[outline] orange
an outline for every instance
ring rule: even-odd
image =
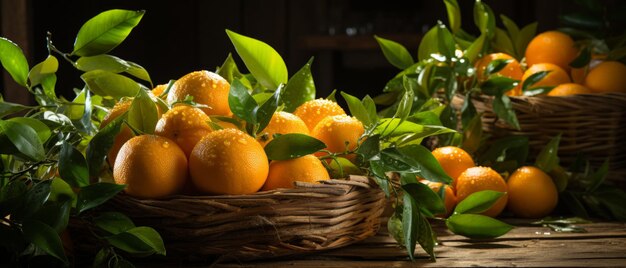
[[[203,111],[198,108],[186,105],[177,105],[165,113],[157,123],[155,130],[155,134],[168,138],[177,143],[185,153],[185,155],[189,156],[193,148],[200,139],[212,131],[211,126],[207,123],[212,120]]]
[[[507,185],[502,176],[492,169],[488,167],[483,167],[479,166],[477,167],[473,167],[466,170],[457,178],[456,191],[458,202],[461,202],[470,195],[477,192],[485,190],[490,190],[504,192],[505,194],[499,198],[493,206],[481,214],[492,217],[495,217],[501,213],[506,206],[508,198],[506,193],[508,189]]]
[[[437,216],[446,217],[452,214],[453,210],[457,203],[457,198],[452,187],[449,185],[445,185],[444,190],[445,191],[444,196],[444,204],[446,209],[446,213],[442,215],[435,215]],[[419,181],[429,186],[435,193],[439,193],[439,192],[444,184],[440,182],[434,182],[426,180]]]
[[[306,124],[310,131],[323,119],[328,116],[339,115],[346,115],[345,111],[335,102],[325,99],[316,99],[305,102],[294,110],[294,115],[300,117]]]
[[[540,87],[557,86],[564,83],[570,83],[570,79],[568,74],[564,70],[558,66],[554,64],[548,63],[539,63],[535,64],[525,71],[524,76],[523,74],[521,85],[523,85],[524,81],[529,77],[534,74],[543,71],[550,71],[545,77],[529,87],[529,89]]]
[[[602,93],[607,92],[621,92],[626,93],[626,65],[620,62],[614,61],[604,61],[593,68],[589,71],[585,79],[585,85],[594,92]]]
[[[286,112],[275,112],[266,128],[261,131],[257,139],[263,147],[273,139],[274,134],[281,134],[294,133],[309,134],[309,130],[304,121],[297,116],[293,114]]]
[[[451,186],[456,187],[456,181],[459,175],[467,169],[476,166],[471,156],[464,150],[458,147],[452,146],[446,146],[444,147],[439,147],[432,151],[432,154],[437,160],[447,175],[453,179]]]
[[[566,84],[561,84],[558,86],[552,89],[548,94],[550,96],[565,96],[579,94],[588,94],[592,93],[592,91],[586,87],[582,85],[574,83],[564,83]]]
[[[517,216],[525,218],[541,218],[550,214],[556,206],[558,201],[558,194],[557,189],[552,179],[548,175],[538,168],[530,166],[525,166],[517,169],[508,179],[508,209]]]
[[[505,60],[509,60],[509,62],[504,68],[497,72],[493,74],[502,76],[510,78],[516,80],[521,80],[523,73],[522,68],[520,64],[516,59],[509,55],[504,53],[493,53],[485,56],[478,60],[475,65],[477,79],[481,82],[489,78],[485,75],[485,71],[490,62],[500,59]],[[507,95],[517,96],[521,95],[521,87],[517,87],[507,92]]]
[[[198,190],[206,193],[235,195],[240,194],[250,194],[258,191],[264,184],[268,176],[269,162],[262,146],[252,137],[237,129],[222,129],[211,132],[196,144],[189,158],[189,167],[192,181]]]
[[[313,183],[318,181],[330,179],[329,174],[320,160],[313,155],[307,155],[297,158],[288,160],[276,161],[272,161],[269,166],[269,174],[267,180],[261,190],[269,190],[281,188],[294,188],[294,182],[298,181],[309,182]]]
[[[113,167],[117,156],[120,149],[124,144],[126,142],[134,136],[134,135],[130,128],[126,124],[122,124],[121,128],[119,133],[115,136],[113,144],[109,151],[107,155],[107,160],[110,166]],[[128,111],[132,103],[132,99],[123,99],[114,105],[109,112],[103,119],[100,125],[100,129],[104,128],[111,122],[123,114]]]
[[[551,63],[556,65],[567,72],[570,68],[569,64],[577,57],[579,51],[571,37],[566,34],[556,31],[548,31],[540,34],[533,38],[528,45],[525,52],[526,63],[529,68],[536,64],[543,63]]]
[[[125,192],[130,195],[141,198],[160,198],[177,193],[183,188],[188,176],[188,170],[187,159],[183,151],[172,140],[156,135],[141,135],[132,138],[122,146],[116,159],[113,174],[114,179],[117,184],[126,184]]]
[[[311,132],[311,135],[325,143],[327,147],[325,149],[334,153],[342,153],[348,151],[353,151],[357,146],[358,140],[364,133],[364,126],[360,121],[353,117],[344,114],[342,115],[328,116],[319,122]],[[355,159],[355,154],[350,154],[345,157],[353,162]],[[315,155],[320,156],[328,154],[324,152],[319,152]]]
[[[203,70],[204,71],[196,71],[185,75],[179,79],[173,84],[167,97],[167,102],[171,105],[175,102],[184,100],[188,96],[193,97],[193,101],[200,104],[209,106],[201,109],[208,115],[219,115],[228,116],[232,115],[228,102],[228,98],[230,87],[229,83],[223,78],[215,73]]]
[[[154,96],[158,97],[162,97],[161,96],[167,88],[168,84],[160,84],[153,88],[151,92],[152,92]],[[164,98],[167,96],[163,97]]]

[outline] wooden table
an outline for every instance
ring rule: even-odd
[[[213,267],[399,267],[412,266],[435,267],[550,267],[626,267],[626,223],[616,223],[600,222],[577,225],[586,229],[587,233],[557,233],[546,227],[523,225],[516,221],[517,227],[503,237],[490,240],[474,240],[452,234],[442,226],[435,226],[440,243],[436,248],[437,262],[430,261],[425,252],[420,247],[416,251],[416,262],[409,261],[403,249],[397,246],[394,240],[390,238],[384,228],[375,236],[353,245],[343,248],[317,254],[283,260],[219,264]]]

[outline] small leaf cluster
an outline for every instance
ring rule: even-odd
[[[2,261],[12,265],[28,265],[41,258],[64,265],[70,265],[61,237],[66,230],[70,221],[86,222],[102,249],[96,257],[95,266],[132,267],[117,251],[134,256],[165,255],[165,249],[160,235],[150,227],[136,227],[128,217],[116,212],[100,213],[93,210],[124,189],[125,185],[118,185],[99,178],[105,168],[104,160],[116,134],[124,123],[139,131],[153,130],[157,120],[157,103],[147,90],[153,86],[148,72],[138,64],[107,54],[125,40],[144,15],[144,11],[110,10],[99,14],[87,21],[78,31],[72,52],[65,53],[55,47],[50,33],[47,40],[48,58],[30,68],[20,47],[5,38],[0,38],[0,62],[16,83],[33,95],[37,104],[32,106],[6,102],[0,97],[0,234],[0,251],[9,258]],[[83,89],[75,89],[76,97],[71,101],[57,95],[55,89],[59,64],[58,56],[82,73]],[[134,98],[128,114],[97,132],[98,125],[111,106],[122,98]]]

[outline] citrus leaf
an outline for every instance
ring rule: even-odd
[[[485,94],[498,97],[504,95],[508,91],[514,88],[518,85],[518,80],[515,80],[508,77],[502,76],[495,76],[490,78],[481,84],[481,91]]]
[[[93,138],[89,142],[86,151],[86,158],[88,166],[90,178],[97,178],[99,175],[105,162],[105,159],[110,149],[113,145],[115,137],[120,131],[124,120],[126,120],[127,112],[112,121],[103,128],[99,130]]]
[[[258,109],[253,112],[255,112],[256,122],[259,124],[257,134],[259,134],[262,130],[266,128],[275,112],[277,110],[280,99],[280,97],[282,90],[282,85],[279,85],[279,87],[270,98],[265,101]]]
[[[404,245],[411,260],[414,260],[414,256],[415,248],[417,241],[418,229],[421,215],[416,200],[409,194],[403,194],[403,211],[402,218],[403,236],[405,241]]]
[[[573,68],[582,68],[587,66],[590,62],[592,58],[591,52],[591,48],[587,46],[586,46],[582,48],[580,53],[573,61],[569,63],[569,66]]]
[[[370,136],[365,139],[357,149],[356,152],[359,157],[357,158],[363,161],[368,161],[372,159],[373,157],[377,155],[380,150],[380,135],[376,134],[371,136]]]
[[[458,203],[454,211],[454,214],[478,214],[483,212],[487,210],[493,206],[505,193],[496,191],[489,190],[486,190],[473,193],[467,197],[462,201]]]
[[[438,36],[439,26],[433,26],[430,30],[423,35],[422,39],[418,48],[418,60],[423,61],[430,58],[432,54],[439,54],[438,40]]]
[[[535,164],[538,168],[547,173],[549,173],[559,162],[558,154],[558,150],[561,138],[561,133],[551,139],[542,149],[538,155],[536,159]]]
[[[130,78],[111,72],[99,70],[92,70],[81,75],[81,79],[85,82],[91,91],[101,96],[110,96],[117,99],[124,97],[133,97],[137,95],[142,88],[141,85]]]
[[[464,56],[467,57],[470,62],[474,62],[480,53],[483,49],[487,35],[485,34],[481,34],[477,39],[473,41],[469,47],[464,51]]]
[[[223,64],[219,67],[216,73],[221,76],[231,84],[236,80],[234,79],[241,79],[243,76],[239,70],[233,58],[231,53],[229,53],[226,59]]]
[[[67,199],[57,202],[46,202],[42,208],[37,211],[31,218],[31,219],[40,221],[51,227],[55,230],[57,234],[61,234],[66,228],[68,224],[70,215],[71,206],[72,204],[71,199]]]
[[[394,137],[407,134],[412,134],[420,138],[424,138],[430,136],[448,133],[452,133],[457,132],[452,129],[436,125],[424,125],[418,124],[408,120],[403,122],[397,118],[383,118],[379,121],[382,122],[375,128],[375,132],[381,135],[387,137]]]
[[[10,40],[0,36],[0,62],[4,68],[11,76],[16,83],[23,86],[27,87],[27,80],[29,69],[28,63],[21,49],[18,45],[14,43]]]
[[[290,78],[280,97],[281,101],[280,101],[284,106],[284,111],[292,112],[300,105],[307,101],[315,99],[316,91],[315,85],[311,71],[311,65],[313,61],[313,56],[303,67]]]
[[[33,220],[28,220],[23,223],[22,228],[23,233],[25,238],[32,243],[45,252],[54,257],[60,260],[65,264],[69,264],[63,248],[62,242],[59,236],[55,230],[49,226],[39,221]]]
[[[502,13],[500,16],[503,24],[507,30],[508,35],[513,41],[514,43],[517,38],[518,38],[520,31],[520,30],[516,23],[511,19]],[[522,55],[517,55],[520,56]]]
[[[4,117],[7,115],[13,114],[30,108],[30,107],[20,104],[16,103],[6,102],[0,97],[0,118]]]
[[[496,59],[492,61],[486,66],[484,75],[488,76],[490,75],[498,72],[505,68],[512,60],[513,59]]]
[[[235,79],[231,85],[228,98],[229,105],[233,114],[251,124],[257,124],[257,119],[255,115],[257,109],[259,109],[257,102],[253,99],[248,90],[240,81],[239,79]]]
[[[15,117],[7,120],[7,121],[30,126],[36,132],[39,139],[42,143],[44,143],[49,139],[52,134],[50,127],[41,121],[37,119],[29,117]]]
[[[469,120],[464,129],[463,134],[463,142],[461,147],[466,151],[471,154],[475,153],[480,147],[482,143],[483,139],[482,118],[481,114],[475,114],[473,118]],[[471,102],[470,100],[465,102]]]
[[[398,68],[403,70],[409,67],[414,64],[413,59],[408,51],[404,46],[397,42],[374,35],[374,37],[378,43],[386,59],[394,66]]]
[[[341,94],[348,105],[349,110],[351,115],[355,117],[364,124],[366,128],[374,123],[370,118],[370,112],[366,108],[362,101],[355,97],[345,92],[341,92]]]
[[[502,95],[494,98],[493,103],[493,109],[496,115],[503,120],[508,124],[516,129],[520,129],[519,122],[517,118],[510,99],[507,95]]]
[[[127,185],[121,185],[110,183],[105,183],[101,182],[99,183],[91,184],[80,188],[80,192],[78,194],[77,203],[76,207],[79,214],[89,209],[99,206],[113,197],[124,189]]]
[[[428,185],[419,182],[404,184],[400,187],[408,194],[412,196],[414,200],[419,200],[419,205],[420,211],[429,217],[433,217],[433,215],[444,214],[446,211],[443,201]],[[414,181],[415,179],[415,175],[409,174],[402,176],[411,176]]]
[[[603,163],[598,170],[592,174],[587,178],[591,183],[587,188],[586,191],[589,192],[593,192],[600,188],[603,184],[606,178],[606,176],[609,170],[609,162],[607,158]]]
[[[538,23],[534,22],[523,27],[519,34],[519,36],[514,40],[515,44],[515,47],[517,51],[516,55],[520,55],[519,56],[518,60],[521,60],[521,57],[525,55],[525,53],[528,43],[535,37],[537,29]]]
[[[331,160],[328,166],[329,170],[329,174],[332,178],[337,179],[346,178],[350,175],[363,175],[363,171],[357,166],[349,160],[345,158],[341,157],[336,157]]]
[[[449,30],[445,27],[446,26],[439,21],[437,34],[438,42],[438,51],[446,57],[446,61],[450,61],[455,55],[455,51],[456,49],[454,39],[452,35]]]
[[[28,75],[28,79],[30,80],[30,86],[33,87],[37,85],[41,84],[45,77],[56,73],[58,69],[58,62],[57,58],[52,55],[48,55],[48,56],[43,62],[39,63],[33,67],[30,71]]]
[[[89,56],[79,58],[76,62],[76,67],[80,70],[86,72],[97,70],[108,71],[108,72],[117,73],[125,72],[135,77],[145,81],[151,82],[151,79],[147,71],[141,66],[135,63],[128,61],[126,61],[118,57],[106,54],[101,55]]]
[[[308,135],[295,133],[286,134],[280,135],[271,140],[264,148],[269,160],[285,160],[297,158],[306,155],[311,154],[327,147],[322,141]]]
[[[73,187],[81,187],[85,186],[89,184],[89,174],[87,165],[86,161],[81,152],[74,148],[71,144],[66,141],[63,141],[60,152],[59,157],[59,174],[63,180]]]
[[[111,234],[115,235],[129,230],[135,227],[133,221],[125,215],[119,212],[103,212],[97,215],[94,219],[94,224],[99,228]]]
[[[147,90],[139,90],[138,94],[133,99],[130,107],[128,111],[128,123],[136,129],[140,130],[143,133],[149,134],[153,134],[155,130],[156,125],[159,119],[159,116],[156,104],[149,94]]]
[[[459,6],[456,0],[444,0],[446,7],[449,22],[449,26],[452,32],[455,33],[460,30],[461,24],[461,11]]]
[[[492,43],[493,47],[496,51],[503,52],[510,55],[515,56],[513,57],[518,58],[513,42],[507,33],[503,30],[497,27],[495,27],[495,34],[493,40],[492,38]]]
[[[494,13],[488,5],[480,1],[476,1],[475,3],[473,12],[474,16],[474,21],[480,32],[487,35],[488,39],[494,38],[496,25]]]
[[[479,155],[479,160],[478,162],[484,165],[493,165],[496,161],[516,160],[518,164],[525,163],[528,153],[529,141],[527,136],[519,136],[511,135],[513,136],[504,137],[493,142],[486,151]]]
[[[28,189],[20,200],[20,203],[16,210],[12,213],[11,218],[17,221],[21,221],[30,217],[38,211],[48,199],[50,195],[52,180],[45,180],[34,184]]]
[[[27,191],[27,187],[24,181],[20,180],[14,180],[0,187],[0,217],[5,217],[13,212],[22,205],[23,198]]]
[[[372,124],[378,123],[379,120],[378,115],[376,109],[376,105],[373,99],[368,95],[367,95],[363,98],[362,102],[368,115],[368,117],[372,122]]]
[[[493,218],[477,214],[456,214],[451,216],[446,220],[446,224],[450,230],[456,234],[472,238],[494,238],[505,234],[511,230],[514,227]]]
[[[268,89],[273,90],[277,88],[281,84],[286,84],[288,81],[288,75],[287,68],[280,54],[270,46],[263,42],[234,32],[229,30],[226,30],[227,35],[233,44],[238,54],[241,58],[248,69],[261,85]]]
[[[109,52],[120,44],[130,33],[134,27],[138,25],[145,12],[144,10],[134,11],[117,9],[113,9],[101,13],[92,18],[82,25],[76,37],[73,50],[70,54],[80,56],[92,56]]]
[[[527,78],[524,81],[522,85],[522,91],[525,91],[538,82],[547,76],[551,71],[540,71],[531,75]]]
[[[437,242],[436,235],[433,231],[431,226],[427,218],[420,214],[420,217],[418,229],[417,240],[420,245],[425,252],[429,254],[431,260],[435,261],[436,257],[434,252],[434,248]]]
[[[4,136],[18,152],[22,154],[30,160],[39,161],[45,158],[45,151],[44,153],[43,143],[34,129],[28,125],[10,121],[0,120],[0,140],[2,140]],[[7,152],[4,150],[11,150],[4,145],[0,152]]]
[[[408,145],[396,149],[398,153],[388,154],[392,157],[409,165],[415,169],[417,174],[426,179],[436,182],[442,182],[448,184],[452,182],[452,178],[448,176],[435,158],[428,149],[420,145]],[[380,153],[387,152],[386,150]]]
[[[133,228],[113,236],[105,237],[106,240],[114,246],[129,253],[138,255],[139,256],[146,256],[154,254],[165,255],[166,251],[161,236],[153,228],[142,226]]]

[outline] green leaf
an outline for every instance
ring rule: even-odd
[[[461,26],[461,11],[459,6],[456,0],[444,0],[446,7],[449,22],[449,26],[452,32],[454,33],[458,32]]]
[[[450,61],[455,55],[455,51],[456,49],[454,39],[452,35],[449,30],[445,26],[445,25],[440,22],[437,27],[439,28],[437,33],[438,43],[438,51],[446,57],[446,61]]]
[[[89,209],[99,206],[113,197],[124,189],[127,185],[121,185],[110,183],[102,183],[97,183],[88,185],[81,188],[78,194],[77,203],[76,207],[79,214]]]
[[[518,38],[520,31],[520,30],[516,23],[512,20],[503,14],[501,14],[500,17],[501,19],[503,24],[507,30],[508,35],[512,38],[514,42]],[[524,55],[519,55],[520,57]]]
[[[436,244],[437,240],[436,239],[436,235],[433,231],[431,226],[427,218],[422,215],[420,215],[417,238],[418,243],[419,243],[426,253],[428,253],[431,258],[431,260],[435,261],[436,257],[434,252],[434,248]]]
[[[48,200],[50,201],[59,202],[63,202],[68,199],[72,199],[72,206],[75,205],[76,195],[73,191],[70,185],[61,178],[56,177],[52,179],[50,194]]]
[[[92,265],[92,267],[106,267],[105,263],[107,263],[110,257],[111,251],[112,250],[108,247],[102,247],[95,256]]]
[[[415,248],[417,241],[418,229],[421,215],[416,200],[409,194],[404,194],[403,197],[403,209],[402,220],[403,234],[405,241],[404,245],[411,260],[414,261],[414,256]]]
[[[149,134],[153,134],[157,123],[159,119],[159,115],[155,101],[153,100],[146,90],[139,90],[137,96],[133,99],[128,111],[128,123],[134,128],[139,130],[143,133]]]
[[[41,121],[37,119],[29,117],[15,117],[7,120],[7,121],[30,126],[36,132],[39,139],[42,143],[44,143],[49,139],[52,134],[50,127]]]
[[[452,182],[452,178],[448,176],[428,149],[420,145],[408,145],[397,149],[401,156],[399,157],[394,156],[398,160],[400,160],[410,165],[417,170],[417,174],[426,179],[436,182],[442,182],[448,184]]]
[[[81,75],[81,79],[85,82],[91,91],[100,96],[110,96],[117,99],[124,97],[133,97],[137,95],[142,88],[140,84],[129,78],[122,75],[106,71],[98,70],[92,70]]]
[[[527,91],[525,90],[530,89],[530,87],[538,82],[547,76],[551,71],[541,71],[531,75],[527,78],[524,81],[522,85],[522,91]]]
[[[48,199],[50,195],[51,184],[51,180],[45,180],[34,184],[28,189],[20,201],[19,207],[11,214],[11,219],[19,221],[30,217],[38,211]]]
[[[43,207],[37,211],[37,213],[33,215],[32,219],[37,220],[51,227],[55,230],[57,234],[61,234],[66,228],[68,224],[69,220],[71,207],[72,203],[70,199],[65,199],[64,201],[58,202],[49,202],[45,203]]]
[[[30,108],[30,107],[15,103],[5,102],[0,95],[0,118],[2,118],[8,115],[16,113]]]
[[[323,142],[311,136],[297,133],[291,133],[278,136],[271,140],[264,148],[269,160],[285,160],[297,158],[306,155],[311,154],[327,147]]]
[[[497,116],[502,119],[508,124],[518,130],[520,129],[519,122],[517,118],[510,99],[507,95],[503,95],[494,98],[493,103],[493,109]]]
[[[575,68],[582,68],[587,66],[590,62],[592,58],[591,48],[587,46],[586,46],[581,49],[581,50],[580,54],[570,63],[569,64],[570,67]]]
[[[464,56],[467,57],[470,62],[474,62],[477,58],[481,51],[483,50],[485,42],[487,35],[485,34],[481,34],[477,39],[473,41],[469,47],[464,51]]]
[[[433,26],[430,30],[423,35],[422,39],[418,48],[418,60],[423,61],[430,58],[432,54],[439,54],[438,37],[439,26]]]
[[[0,120],[0,141],[7,139],[10,145],[3,145],[3,149],[0,149],[0,153],[7,153],[7,150],[11,150],[11,148],[7,147],[12,145],[18,152],[22,154],[30,160],[39,161],[45,158],[45,154],[42,141],[40,140],[36,131],[28,125],[10,121]]]
[[[430,136],[448,133],[454,133],[455,131],[451,129],[445,127],[433,125],[423,125],[417,124],[407,120],[408,121],[401,122],[401,120],[397,118],[384,118],[380,120],[381,124],[378,125],[375,129],[375,133],[377,133],[384,137],[394,137],[407,134],[412,134],[414,138],[424,138]]]
[[[481,91],[485,94],[498,97],[504,95],[508,91],[516,87],[519,81],[503,76],[496,76],[490,78],[481,84]]]
[[[315,85],[311,71],[311,65],[313,61],[313,57],[311,57],[307,63],[297,72],[290,78],[280,97],[281,103],[285,106],[284,111],[292,112],[300,105],[307,101],[315,99],[316,91]]]
[[[479,214],[487,210],[493,206],[505,193],[496,191],[488,190],[476,192],[467,197],[462,201],[458,203],[454,211],[454,214]]]
[[[490,75],[498,72],[505,68],[512,60],[513,59],[496,59],[488,63],[485,69],[485,75],[488,76]]]
[[[414,64],[413,58],[408,51],[404,46],[397,42],[374,35],[374,36],[380,47],[386,59],[394,66],[398,68],[403,70],[409,67]]]
[[[511,39],[507,33],[503,30],[497,27],[495,27],[495,35],[492,41],[493,48],[497,51],[505,53],[513,56],[517,58],[516,52],[513,41]]]
[[[14,43],[10,40],[0,36],[0,62],[4,68],[11,76],[16,83],[23,86],[27,87],[27,80],[29,69],[28,63],[21,49],[18,45]]]
[[[538,168],[547,173],[549,173],[555,166],[559,164],[558,150],[561,138],[561,133],[555,137],[553,137],[547,145],[543,147],[541,151],[537,156],[535,163]]]
[[[590,175],[587,179],[591,182],[589,186],[587,187],[586,191],[589,192],[593,192],[600,188],[603,184],[608,173],[609,169],[609,163],[608,159],[606,159],[597,171]]]
[[[136,227],[113,236],[105,237],[106,240],[112,245],[129,253],[141,256],[146,256],[154,254],[164,255],[167,253],[161,237],[153,228],[141,226],[143,227]]]
[[[14,180],[0,187],[0,217],[4,218],[5,217],[18,209],[22,204],[23,198],[27,191],[27,187],[23,180]]]
[[[79,58],[76,62],[76,68],[82,71],[87,72],[96,70],[107,71],[113,73],[117,73],[126,72],[136,77],[145,81],[151,81],[150,77],[146,70],[141,66],[135,63],[124,60],[115,56],[110,55],[106,54],[101,54],[103,55],[99,55]]]
[[[68,261],[63,248],[62,242],[59,236],[55,230],[49,226],[39,221],[34,220],[30,220],[25,222],[22,226],[22,230],[25,238],[32,243],[45,252],[54,257],[60,260],[67,265]]]
[[[403,81],[404,93],[398,104],[396,111],[393,118],[398,118],[402,122],[407,119],[411,112],[413,105],[414,95],[415,89],[414,87],[416,86],[415,81],[406,76],[403,76]]]
[[[282,89],[283,88],[279,87],[269,99],[268,99],[255,111],[256,121],[259,124],[257,134],[259,134],[262,130],[266,128],[277,109]]]
[[[478,28],[482,34],[486,34],[489,40],[490,39],[494,38],[496,25],[494,13],[488,5],[480,1],[476,1],[474,7],[473,14],[474,12],[474,20],[475,24]]]
[[[456,234],[472,238],[494,238],[505,234],[511,230],[514,227],[493,218],[477,214],[456,214],[451,216],[446,220],[446,224],[450,230]]]
[[[231,53],[229,53],[226,59],[222,65],[218,68],[217,73],[217,74],[221,76],[231,84],[237,79],[241,79],[243,76],[239,70],[233,58]]]
[[[248,69],[261,85],[272,90],[277,88],[281,84],[286,84],[288,81],[288,75],[287,68],[281,56],[270,46],[263,42],[234,32],[229,30],[226,30],[227,35],[233,44],[238,54],[241,58]]]
[[[518,166],[525,163],[528,154],[529,146],[529,141],[527,136],[518,136],[512,135],[493,141],[486,151],[479,154],[479,163],[483,165],[493,165],[497,162],[501,162],[509,160],[514,160],[517,162]]]
[[[376,124],[379,120],[376,108],[376,105],[373,99],[368,95],[366,95],[362,100],[362,102],[364,106],[369,118],[372,122],[372,124]]]
[[[461,147],[466,151],[471,154],[475,153],[480,147],[483,140],[482,118],[481,114],[475,114],[473,118],[468,122],[463,132],[463,142]],[[466,100],[467,103],[472,101]]]
[[[53,75],[57,72],[58,68],[58,62],[57,58],[52,55],[48,55],[48,57],[42,62],[34,66],[30,71],[28,75],[28,79],[30,80],[30,86],[33,87],[42,83],[46,76]]]
[[[118,234],[129,230],[136,227],[135,226],[131,219],[125,215],[119,212],[103,212],[94,218],[94,224],[99,228],[113,235],[117,235]]]
[[[363,161],[368,161],[372,159],[373,157],[377,155],[380,150],[380,135],[376,134],[371,136],[370,136],[365,139],[357,149],[356,152],[359,157]]]
[[[119,133],[124,120],[127,116],[127,114],[123,114],[112,121],[103,128],[99,130],[95,136],[89,141],[86,151],[86,158],[89,170],[89,175],[91,178],[95,178],[99,176],[105,161],[105,159],[110,149],[113,145],[115,137]]]
[[[408,194],[412,196],[414,200],[419,200],[419,207],[421,211],[429,217],[433,217],[433,215],[444,214],[446,213],[446,209],[443,201],[438,194],[433,191],[428,185],[419,182],[404,184],[400,187]],[[411,176],[414,180],[415,175],[410,174],[402,176]]]
[[[523,27],[515,41],[515,47],[517,51],[516,55],[520,55],[519,56],[518,60],[522,60],[521,59],[525,54],[526,49],[528,44],[536,35],[536,34],[538,23],[536,22],[530,24]]]
[[[349,110],[351,115],[355,117],[364,124],[366,128],[374,123],[370,118],[370,111],[368,111],[362,101],[355,97],[345,92],[341,92],[341,94],[345,100],[348,105]]]
[[[255,114],[259,107],[256,101],[252,97],[245,86],[241,83],[239,79],[235,79],[231,85],[228,98],[229,105],[233,114],[251,124],[256,124],[257,120]]]
[[[120,44],[129,35],[131,31],[140,21],[146,11],[134,11],[117,9],[113,9],[100,13],[83,24],[78,33],[75,41],[73,50],[70,54],[80,56],[92,56],[109,52]]]
[[[79,151],[66,141],[63,141],[60,152],[59,157],[59,174],[63,180],[73,187],[81,187],[85,186],[89,184],[89,174],[86,160],[80,151]]]

